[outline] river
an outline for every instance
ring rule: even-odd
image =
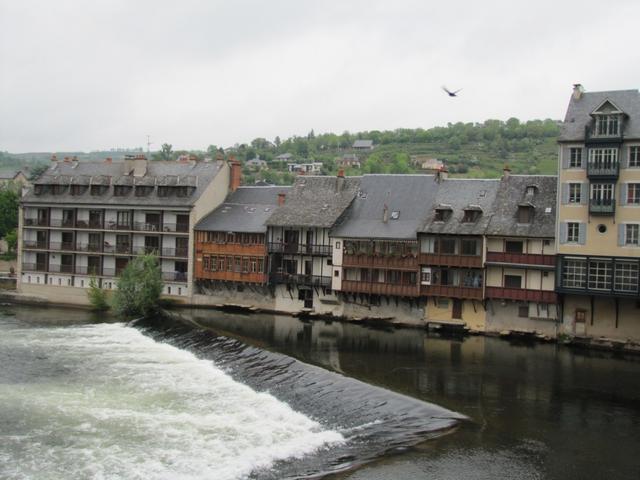
[[[210,310],[179,311],[180,318],[122,323],[82,311],[5,306],[0,308],[0,479],[261,479],[333,477],[355,479],[529,479],[640,478],[640,361],[637,357],[617,358],[607,353],[576,351],[555,344],[511,343],[502,339],[478,337],[439,337],[420,330],[365,327],[346,323],[302,320],[284,316],[224,313]]]

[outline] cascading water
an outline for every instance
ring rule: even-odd
[[[442,434],[454,427],[461,415],[335,374],[181,322],[137,322],[134,326],[108,323],[64,326],[28,325],[0,314],[0,478],[17,479],[61,478],[90,479],[214,479],[314,477],[351,468],[384,454]]]

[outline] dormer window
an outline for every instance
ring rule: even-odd
[[[91,185],[90,190],[90,195],[95,196],[99,196],[103,195],[107,192],[109,187],[104,185]]]
[[[600,136],[618,136],[620,123],[619,118],[619,114],[599,114],[595,116],[595,135]]]
[[[158,189],[158,197],[169,197],[172,191],[172,187],[164,186],[159,186]]]
[[[139,185],[135,187],[135,196],[138,197],[144,197],[148,196],[153,192],[154,188],[153,186],[143,186]]]
[[[87,185],[71,185],[70,190],[71,195],[81,195],[85,193],[87,191],[88,187]]]
[[[47,193],[48,187],[48,186],[40,184],[38,184],[34,186],[34,193],[37,195],[41,195],[45,193]]]
[[[464,213],[462,221],[464,223],[473,223],[477,221],[481,216],[482,214],[482,210],[478,207],[469,207],[464,210]]]
[[[117,185],[115,186],[114,187],[114,196],[126,196],[130,194],[132,187],[127,185]]]
[[[531,205],[519,205],[517,213],[517,222],[521,224],[528,224],[532,222],[534,210]]]
[[[446,222],[450,218],[452,211],[450,207],[437,207],[435,210],[434,221],[439,222]]]
[[[526,196],[528,197],[532,197],[537,193],[538,187],[535,185],[528,185],[526,188]]]

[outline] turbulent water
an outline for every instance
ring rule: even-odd
[[[397,394],[269,352],[176,321],[160,324],[85,323],[19,319],[0,313],[0,479],[217,479],[313,477],[346,469],[449,431],[463,417],[448,410]]]

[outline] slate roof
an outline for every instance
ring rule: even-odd
[[[279,207],[267,222],[268,226],[314,227],[329,228],[336,222],[353,200],[358,190],[361,177],[348,177],[340,178],[332,176],[298,176],[282,207]]]
[[[435,200],[427,216],[427,220],[420,231],[424,233],[460,235],[483,235],[491,218],[493,205],[500,180],[487,179],[447,179],[439,183]],[[448,207],[452,210],[450,217],[445,221],[435,221],[435,210],[437,206]],[[467,207],[473,210],[482,209],[482,214],[476,222],[462,222]]]
[[[359,140],[355,140],[353,144],[353,148],[371,148],[373,145],[373,140],[367,139],[357,139]]]
[[[28,172],[23,169],[6,169],[0,170],[0,180],[12,180],[21,173],[23,173],[26,177],[28,173]]]
[[[492,208],[493,214],[486,231],[486,235],[516,237],[553,238],[555,234],[557,176],[510,175],[507,179],[500,182],[494,204]],[[517,215],[518,205],[531,204],[534,208],[534,215],[531,224],[521,224],[517,222]],[[527,187],[532,185],[538,187],[534,196],[527,195]]]
[[[239,188],[228,196],[225,202],[205,217],[195,226],[195,230],[206,231],[213,231],[259,233],[267,232],[266,221],[277,208],[278,193],[288,193],[292,187],[282,186],[271,186],[265,187],[255,186],[239,187]]]
[[[640,93],[636,90],[621,90],[617,91],[583,92],[580,99],[575,99],[572,94],[567,110],[564,122],[561,128],[559,142],[584,141],[585,127],[593,121],[590,114],[604,102],[609,100],[628,115],[623,132],[625,138],[640,139]]]
[[[330,236],[344,238],[366,238],[408,240],[416,238],[416,232],[424,223],[431,210],[435,198],[438,185],[433,175],[364,175],[360,183],[360,188],[353,202],[338,225],[332,229]],[[387,206],[388,218],[386,222],[383,221],[385,205]]]
[[[37,196],[32,188],[22,198],[22,203],[73,204],[136,205],[164,207],[177,206],[192,206],[221,169],[222,162],[208,162],[186,163],[163,161],[148,161],[146,175],[139,177],[124,174],[124,162],[114,162],[110,163],[100,162],[59,162],[53,165],[34,182],[35,185],[59,184],[82,185],[103,185],[109,187],[107,193],[97,196],[91,195],[89,190],[79,195],[71,195],[69,189],[61,194],[44,193]],[[131,184],[149,186],[164,185],[187,186],[194,187],[193,193],[185,197],[172,196],[160,197],[155,192],[147,196],[137,197],[133,191],[127,195],[114,197],[113,192],[113,185],[133,185]]]

